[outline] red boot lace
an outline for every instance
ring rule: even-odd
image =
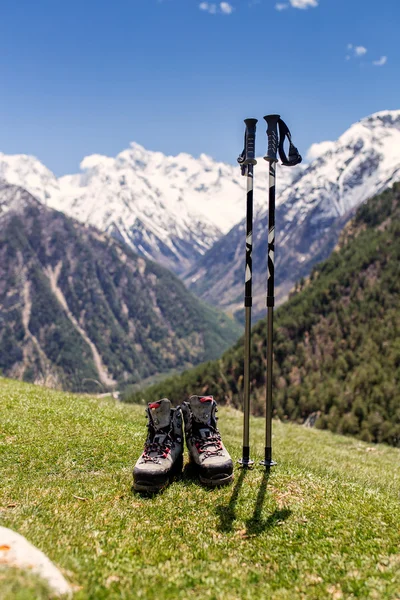
[[[160,458],[167,458],[171,450],[173,443],[170,433],[167,433],[165,439],[161,442],[148,439],[145,444],[144,451],[142,457],[145,462],[153,462],[158,463]],[[149,455],[153,453],[157,453],[153,456]],[[156,433],[154,437],[158,436]]]
[[[221,455],[223,451],[222,442],[221,436],[218,430],[208,426],[210,430],[211,434],[206,437],[195,437],[194,439],[196,448],[200,454],[204,454],[206,458],[207,457],[216,456]]]

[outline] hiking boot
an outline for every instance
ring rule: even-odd
[[[137,491],[154,493],[160,491],[169,484],[173,477],[181,472],[183,465],[183,439],[182,416],[181,408],[171,408],[171,403],[169,399],[165,398],[157,402],[150,403],[146,410],[148,422],[148,434],[143,453],[137,462],[133,470],[134,488]]]
[[[191,460],[198,470],[200,481],[206,485],[212,487],[231,483],[233,479],[233,462],[228,452],[222,442],[221,435],[217,427],[217,419],[215,415],[218,409],[215,401],[212,396],[201,397],[197,396],[192,396],[187,402],[183,402],[182,409],[185,425],[185,437]]]

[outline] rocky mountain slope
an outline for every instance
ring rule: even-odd
[[[274,415],[282,420],[292,420],[302,423],[312,414],[318,427],[356,436],[366,441],[383,442],[400,447],[400,184],[395,184],[393,188],[362,205],[342,234],[338,248],[329,259],[314,268],[308,281],[284,304],[276,311],[274,385]],[[243,382],[243,340],[234,345],[221,359],[200,366],[158,386],[151,387],[133,397],[135,401],[150,400],[164,394],[177,401],[197,389],[206,394],[214,394],[219,401],[241,406]],[[266,321],[261,319],[253,329],[251,369],[253,410],[257,414],[263,414],[265,402]]]
[[[175,157],[149,151],[134,143],[115,157],[92,155],[83,159],[80,173],[57,178],[36,159],[22,155],[8,156],[0,154],[0,178],[24,188],[50,207],[60,210],[86,224],[92,225],[126,243],[139,254],[157,261],[178,273],[198,296],[239,316],[242,310],[244,267],[244,249],[245,181],[237,166],[218,163],[203,154],[197,159],[187,154],[180,154]],[[296,280],[309,273],[314,263],[327,257],[333,248],[344,225],[361,203],[400,180],[400,111],[385,111],[366,118],[355,124],[335,142],[320,144],[324,151],[308,165],[301,165],[294,169],[280,168],[277,179],[278,194],[277,223],[277,295],[280,300],[285,298]],[[263,314],[265,303],[267,239],[267,165],[261,158],[255,172],[255,193],[256,209],[254,239],[255,318]],[[261,153],[267,141],[261,122],[258,129],[258,148]]]
[[[336,243],[341,230],[359,205],[392,185],[400,179],[400,111],[385,111],[371,116],[354,125],[335,142],[328,145],[327,150],[310,164],[290,186],[282,185],[277,177],[278,195],[276,220],[277,224],[276,267],[277,297],[282,302],[296,281],[310,272],[313,264],[329,256]],[[245,228],[243,220],[200,258],[184,279],[194,292],[209,302],[240,314],[243,305],[244,253]],[[255,317],[264,314],[265,306],[268,213],[266,202],[255,223],[253,257],[255,292]]]
[[[197,300],[177,277],[162,267],[135,254],[126,246],[94,228],[88,228],[58,212],[46,207],[22,188],[2,183],[0,187],[0,370],[5,375],[65,389],[85,390],[114,387],[118,384],[136,382],[155,374],[195,364],[217,356],[239,336],[239,330],[232,320]]]
[[[22,155],[8,156],[0,153],[0,178],[12,184],[21,186],[48,206],[61,211],[86,224],[92,225],[123,241],[142,256],[153,259],[179,274],[188,269],[222,236],[243,218],[245,207],[245,180],[241,175],[238,167],[213,161],[209,156],[202,155],[197,159],[187,154],[180,154],[175,157],[149,151],[133,142],[129,149],[124,150],[114,158],[97,155],[88,156],[81,162],[81,173],[57,178],[39,161],[33,157]],[[266,202],[266,168],[256,177],[257,200],[260,207]],[[301,171],[301,167],[292,171],[281,171],[281,186],[290,184]]]

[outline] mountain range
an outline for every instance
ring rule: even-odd
[[[125,244],[90,226],[86,226],[60,212],[45,206],[23,188],[2,182],[0,186],[0,372],[5,375],[54,387],[80,391],[108,389],[142,381],[154,375],[190,366],[220,355],[240,334],[240,327],[230,318],[198,300],[174,274],[154,262],[137,255]]]
[[[279,304],[285,299],[297,280],[309,274],[314,264],[328,257],[336,244],[340,233],[359,205],[400,180],[400,111],[385,111],[373,115],[355,124],[335,142],[321,144],[323,152],[301,171],[290,186],[280,184],[278,175],[278,197],[276,219],[277,237],[275,246],[276,266],[276,293]],[[200,297],[237,315],[241,314],[243,303],[243,248],[245,236],[245,225],[243,220],[235,226],[202,257],[197,262],[185,277],[186,282]],[[266,203],[255,219],[253,258],[254,278],[254,313],[256,318],[265,314],[266,269],[268,218],[268,211]]]
[[[203,154],[197,159],[187,154],[172,156],[146,150],[134,142],[114,158],[98,155],[87,156],[82,160],[80,173],[58,178],[33,156],[0,154],[0,179],[25,189],[47,206],[61,211],[85,224],[91,225],[125,242],[140,255],[154,260],[180,274],[191,268],[208,249],[242,219],[245,205],[245,178],[241,177],[239,167],[217,162]],[[257,198],[260,206],[266,201],[266,169],[256,181]],[[302,168],[292,171],[282,170],[282,185],[288,185]]]
[[[134,143],[115,157],[92,155],[83,159],[79,173],[58,178],[33,156],[0,154],[0,180],[22,187],[49,207],[61,211],[85,224],[93,226],[126,243],[141,256],[155,260],[181,276],[187,285],[201,298],[241,318],[243,304],[245,181],[237,166],[217,162],[205,155],[195,158],[187,154],[172,156],[146,150]],[[315,263],[327,257],[334,247],[341,230],[361,203],[400,180],[400,111],[384,111],[370,116],[353,125],[335,142],[325,142],[315,147],[321,150],[312,162],[291,169],[279,167],[277,178],[277,233],[276,256],[277,300],[282,302],[298,279],[308,274]],[[255,170],[255,220],[253,262],[254,266],[254,314],[256,318],[263,315],[265,302],[268,213],[267,165],[261,158]],[[264,138],[259,124],[258,148]]]

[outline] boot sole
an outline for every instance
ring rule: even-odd
[[[201,484],[208,487],[218,487],[225,486],[231,484],[234,478],[234,473],[229,474],[225,473],[221,473],[217,478],[212,479],[208,478],[201,474],[201,467],[195,462],[191,456],[188,464],[192,467],[194,471],[197,475]]]
[[[133,481],[133,489],[138,492],[151,493],[156,493],[160,492],[171,484],[175,478],[176,478],[181,474],[183,467],[183,456],[178,458],[168,474],[166,481],[156,484],[153,482],[146,480]]]
[[[165,488],[171,483],[169,479],[163,484],[158,486],[150,485],[152,484],[147,484],[144,482],[136,482],[134,481],[133,485],[133,489],[138,492],[153,493],[157,493],[161,491]]]
[[[208,487],[218,487],[228,485],[233,481],[233,474],[229,475],[223,475],[217,479],[209,479],[199,474],[199,479],[202,484]]]

